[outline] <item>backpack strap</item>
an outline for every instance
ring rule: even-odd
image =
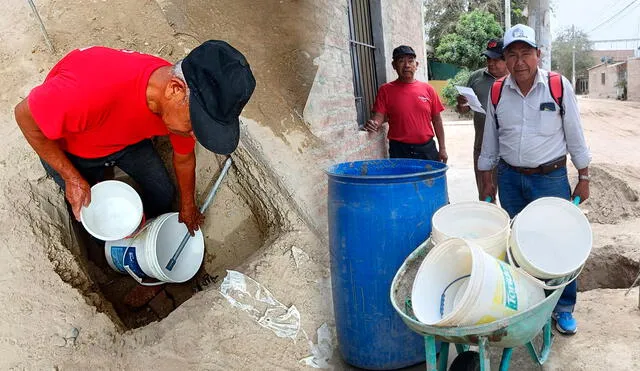
[[[500,100],[502,91],[504,86],[504,83],[506,76],[504,76],[494,81],[490,90],[491,102],[494,108],[494,118],[496,126],[497,130],[499,127],[497,115],[497,106]]]
[[[554,72],[548,72],[548,82],[550,93],[553,98],[555,102],[559,107],[560,111],[560,115],[563,120],[564,114],[565,112],[563,104],[563,98],[564,88],[561,74]]]

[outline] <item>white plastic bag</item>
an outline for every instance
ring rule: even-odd
[[[300,329],[300,314],[295,306],[291,306],[288,308],[274,298],[270,292],[259,283],[247,276],[239,272],[227,270],[227,275],[224,279],[220,287],[220,292],[233,306],[246,312],[262,326],[271,330],[279,337],[287,337],[295,339]]]

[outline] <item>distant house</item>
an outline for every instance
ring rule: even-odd
[[[640,56],[633,56],[633,52],[631,56],[627,57],[620,61],[612,61],[608,58],[606,62],[599,63],[588,69],[588,84],[589,96],[597,98],[624,99],[636,101],[640,101]]]
[[[589,80],[588,76],[577,76],[576,79],[575,93],[578,94],[587,94],[589,90]]]
[[[637,57],[627,59],[627,99],[634,101],[640,101],[640,58]]]
[[[587,69],[589,76],[589,80],[588,84],[590,97],[601,98],[626,99],[626,93],[625,88],[627,77],[627,61],[623,62],[611,63],[604,62]]]

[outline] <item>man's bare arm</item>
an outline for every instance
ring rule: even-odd
[[[199,211],[195,202],[195,182],[196,176],[195,172],[196,164],[196,160],[194,151],[187,154],[183,154],[173,153],[173,161],[179,190],[180,200],[180,212],[179,221],[185,223],[190,233],[193,235],[193,231],[198,230],[200,225],[204,222],[204,217]]]
[[[91,199],[90,186],[80,173],[69,160],[57,143],[47,138],[40,129],[35,120],[29,108],[27,100],[25,99],[15,107],[15,115],[16,121],[27,141],[38,155],[57,172],[58,172],[65,182],[65,195],[71,206],[76,219],[80,220],[80,210],[82,206],[88,206]]]
[[[446,151],[445,138],[443,123],[442,118],[440,112],[432,116],[432,121],[435,135],[437,139],[439,152],[440,161],[446,163],[448,159],[448,156]]]

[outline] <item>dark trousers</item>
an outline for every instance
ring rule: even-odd
[[[501,160],[497,167],[498,185],[499,196],[501,205],[507,212],[512,219],[531,202],[542,197],[557,197],[566,199],[570,199],[571,191],[567,175],[567,170],[565,166],[547,174],[539,174],[525,175],[518,172]],[[554,311],[559,312],[573,312],[576,301],[577,291],[577,280],[566,286]]]
[[[144,210],[147,218],[151,218],[170,211],[175,193],[175,188],[162,161],[153,146],[151,140],[147,139],[105,157],[89,159],[83,158],[67,153],[67,157],[89,184],[93,185],[103,180],[105,175],[105,168],[117,166],[131,177],[140,187]],[[61,176],[48,164],[40,159],[46,171],[61,188],[65,191],[65,183]]]
[[[409,144],[393,140],[389,140],[389,158],[405,158],[422,159],[435,161],[439,161],[439,153],[433,138],[423,144]]]

